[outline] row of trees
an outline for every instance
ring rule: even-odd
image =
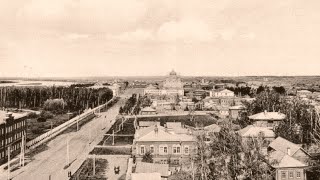
[[[319,120],[318,113],[313,105],[300,99],[296,97],[289,99],[288,98],[283,91],[276,88],[271,88],[263,87],[263,90],[256,94],[255,99],[252,103],[246,103],[247,111],[242,113],[239,119],[238,124],[243,128],[252,123],[248,120],[248,116],[265,111],[272,112],[279,112],[285,114],[286,116],[285,120],[281,122],[279,126],[275,128],[275,132],[277,136],[280,136],[292,142],[301,144],[310,144],[312,141],[311,136],[313,135],[316,124]]]
[[[126,102],[124,106],[120,107],[119,112],[119,114],[130,114],[132,111],[134,107],[137,102],[137,94],[132,94],[132,95]]]
[[[20,87],[12,86],[10,87],[0,87],[0,107],[17,108],[30,108],[30,109],[42,107],[48,99],[63,99],[65,104],[64,109],[66,110],[75,111],[87,108],[91,108],[104,103],[112,98],[113,94],[111,90],[107,88],[95,89],[84,88],[62,87],[54,87],[56,86],[48,87]]]

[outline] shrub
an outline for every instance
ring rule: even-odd
[[[48,111],[42,111],[40,115],[40,117],[44,118],[45,119],[49,119],[54,117],[54,114]]]
[[[39,116],[34,112],[30,112],[32,113],[29,113],[28,117],[31,118],[37,118]]]
[[[43,117],[39,117],[37,120],[37,122],[46,122],[46,119]]]

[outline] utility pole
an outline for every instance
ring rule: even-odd
[[[114,145],[114,134],[115,136],[114,131],[113,129],[113,133],[112,137],[113,135],[113,140],[112,145]]]
[[[95,165],[96,158],[94,153],[93,158],[93,176],[95,176],[96,172],[96,163]]]
[[[65,166],[69,166],[70,162],[69,151],[69,136],[68,134],[67,141],[67,165]]]
[[[79,117],[77,119],[77,131],[79,131],[79,124],[80,114]]]
[[[10,180],[10,157],[11,149],[9,144],[8,149],[8,161],[7,170],[8,168],[7,173],[7,179]]]
[[[24,166],[25,162],[24,164],[25,158],[25,137],[23,133],[22,138],[22,140],[20,150],[21,148],[20,159],[20,166]]]

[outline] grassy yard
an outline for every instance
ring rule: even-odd
[[[97,147],[93,149],[89,154],[102,155],[131,155],[131,148],[127,147],[129,148],[119,147],[109,147],[97,148]]]
[[[182,116],[171,116],[153,117],[146,117],[138,118],[138,121],[160,121],[160,125],[162,126],[166,123],[164,122],[180,122],[183,124],[194,127],[201,126],[207,126],[216,123],[217,121],[215,118],[209,115],[194,115],[194,118],[191,122],[191,116],[189,115],[184,115]]]
[[[107,177],[105,177],[105,173],[108,167],[108,161],[104,159],[102,159],[96,158],[95,163],[95,175],[93,175],[93,159],[91,158],[89,158],[85,160],[78,170],[74,173],[70,179],[71,180],[107,180]]]
[[[56,115],[52,118],[48,119],[44,122],[38,122],[38,117],[33,118],[29,118],[27,121],[27,141],[31,140],[44,133],[50,130],[52,124],[52,128],[54,128],[67,121],[68,119],[68,115],[66,114],[62,114],[60,115]]]
[[[121,119],[117,119],[116,121],[106,134],[112,134],[114,129],[116,135],[117,134],[123,134],[127,135],[132,134],[132,136],[135,132],[134,125],[133,126],[134,120],[135,119],[130,119],[123,123],[123,128],[121,125],[122,121]],[[127,137],[119,137],[115,136],[115,144],[118,145],[123,145],[132,144],[133,140],[133,136]],[[103,145],[104,141],[106,144],[104,145],[111,145],[112,143],[112,138],[108,136],[106,136],[97,144],[99,145]],[[120,131],[117,130],[121,129],[120,130]]]

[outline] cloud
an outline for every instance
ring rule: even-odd
[[[123,41],[139,41],[154,40],[154,34],[151,30],[141,29],[137,29],[137,30],[130,32],[125,32],[120,34],[114,35],[107,35],[108,38]]]
[[[146,11],[146,6],[142,1],[134,0],[119,0],[115,1],[111,0],[84,0],[80,1],[72,0],[34,0],[20,8],[17,14],[17,19],[22,23],[27,23],[28,26],[43,28],[60,31],[67,31],[77,33],[99,33],[104,32],[108,33],[113,32],[124,32],[131,29],[137,24],[135,23],[144,16]]]
[[[176,21],[172,21],[164,23],[158,30],[157,33],[157,38],[161,41],[174,41],[178,40],[187,41],[209,41],[213,39],[214,38],[214,34],[210,30],[208,25],[204,22],[200,20],[192,19],[184,19],[186,20]]]

